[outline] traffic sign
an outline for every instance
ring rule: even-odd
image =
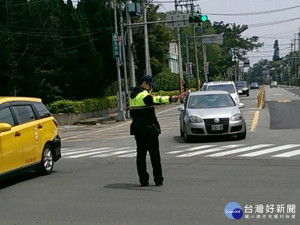
[[[206,44],[204,45],[211,44],[223,44],[223,34],[218,34],[214,35],[204,35],[200,36],[202,37],[202,44]]]
[[[189,15],[191,14],[185,13],[186,14],[181,14],[167,13],[166,18],[167,16],[166,26],[170,28],[183,27],[188,27],[190,24],[189,19]]]
[[[115,33],[113,33],[112,36],[112,40],[113,52],[113,56],[114,58],[118,58],[120,57],[119,52],[119,44],[118,35]]]

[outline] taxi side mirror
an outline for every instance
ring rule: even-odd
[[[11,130],[12,126],[10,124],[6,123],[0,123],[0,134],[2,132]]]

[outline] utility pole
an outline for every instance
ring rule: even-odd
[[[135,69],[133,51],[132,53],[133,47],[133,41],[132,30],[130,26],[131,24],[131,15],[130,17],[128,6],[129,8],[129,0],[126,0],[126,19],[128,26],[129,24],[128,31],[127,40],[128,58],[129,67],[130,79],[130,87],[132,88],[136,86],[135,75]]]
[[[118,83],[118,94],[119,92],[118,99],[118,106],[117,121],[123,121],[125,120],[125,116],[122,101],[122,97],[121,80],[120,63],[120,56],[116,58],[117,75]],[[117,11],[116,0],[113,0],[114,10],[114,18],[115,34],[119,35],[118,34],[118,30],[117,15]]]
[[[186,77],[188,85],[187,88],[190,89],[190,80],[191,72],[190,68],[189,55],[189,44],[188,35],[186,35]]]
[[[200,81],[199,70],[198,55],[197,49],[196,36],[196,25],[194,25],[193,33],[194,39],[194,49],[195,55],[196,71],[196,90],[199,91],[200,89]]]
[[[120,16],[120,26],[121,34],[122,44],[122,48],[123,66],[124,75],[125,91],[125,101],[126,105],[125,106],[126,114],[126,118],[128,119],[130,118],[129,113],[129,103],[128,88],[127,71],[127,64],[126,60],[125,43],[124,33],[123,24],[124,26],[123,20],[123,16],[121,11]]]
[[[146,1],[148,0],[144,0],[142,3],[143,15],[143,22],[145,23],[144,28],[144,35],[145,53],[145,61],[146,75],[148,75],[152,76],[152,74],[150,60],[149,44],[148,37],[147,20],[147,16]]]
[[[178,63],[179,79],[179,87],[180,93],[182,93],[184,92],[183,83],[183,79],[182,62],[181,46],[180,35],[180,28],[178,27],[176,28],[177,38],[178,55]],[[181,0],[175,0],[175,13],[178,14],[178,5]]]

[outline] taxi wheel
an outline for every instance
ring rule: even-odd
[[[39,166],[38,172],[42,175],[46,175],[51,174],[51,173],[53,169],[54,163],[52,151],[52,147],[48,144],[46,144],[43,150],[42,158],[41,162]]]

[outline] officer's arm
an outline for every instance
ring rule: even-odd
[[[153,96],[150,95],[146,96],[143,100],[146,105],[157,105],[164,104],[172,102],[172,98],[168,96]]]

